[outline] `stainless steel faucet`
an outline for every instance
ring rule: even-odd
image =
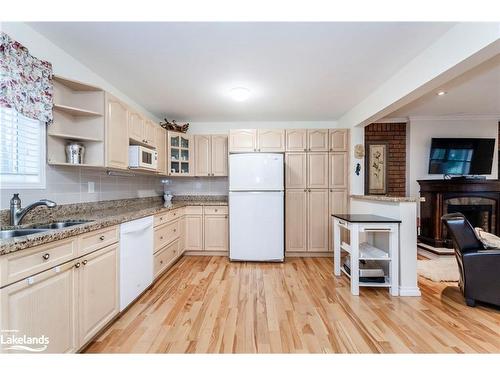
[[[49,208],[54,208],[57,204],[50,200],[44,199],[40,200],[29,205],[24,208],[21,208],[21,200],[18,193],[15,193],[12,198],[10,202],[10,225],[15,226],[20,224],[23,218],[27,213],[33,209],[38,206],[45,206]]]

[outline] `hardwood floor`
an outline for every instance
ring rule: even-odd
[[[351,296],[347,278],[335,278],[332,273],[332,260],[328,258],[290,258],[284,263],[230,263],[226,257],[207,257],[185,256],[171,269],[135,304],[86,349],[90,353],[148,353],[384,353],[425,353],[500,352],[500,310],[482,306],[474,308],[466,307],[457,285],[420,280],[422,297],[391,297],[386,289],[362,288],[360,296]]]

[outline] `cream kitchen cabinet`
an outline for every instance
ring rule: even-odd
[[[349,133],[348,129],[329,129],[329,151],[348,151]]]
[[[335,189],[348,189],[348,159],[347,152],[333,152],[329,154],[329,187]]]
[[[308,144],[307,129],[286,129],[286,137],[285,141],[286,145],[286,152],[306,152],[308,148]]]
[[[20,330],[17,334],[37,337],[44,335],[49,338],[48,348],[43,352],[54,352],[58,353],[75,352],[83,346],[119,313],[119,265],[117,227],[111,227],[54,242],[0,257],[0,269],[16,271],[10,273],[6,285],[3,278],[0,293],[0,326],[4,329]],[[95,244],[94,238],[99,239],[101,245]]]
[[[106,93],[106,108],[105,131],[105,161],[106,167],[121,169],[128,169],[128,148],[129,144],[128,129],[129,110],[125,104],[110,94]]]
[[[316,152],[314,151],[322,152],[329,151],[329,129],[307,129],[307,151],[311,151]]]
[[[285,129],[257,129],[257,152],[285,152]]]
[[[322,152],[324,153],[286,153],[285,158],[285,188],[288,189],[292,188],[295,189],[305,188],[316,189],[323,189],[329,187],[329,158],[328,153]]]
[[[128,124],[129,138],[134,143],[139,143],[152,148],[156,147],[155,132],[157,126],[150,120],[146,118],[139,113],[130,111]]]
[[[229,131],[229,152],[257,152],[257,129],[237,129]]]
[[[329,179],[328,168],[328,153],[320,152],[322,153],[307,153],[307,187],[313,189],[321,189],[328,188]]]
[[[162,175],[167,175],[167,149],[166,130],[159,126],[155,126],[155,143],[158,156],[157,172]]]
[[[204,227],[203,222],[203,207],[199,206],[195,207],[187,207],[185,218],[185,250],[192,251],[203,251],[203,231]]]
[[[290,189],[286,190],[285,235],[285,248],[287,253],[300,252],[328,252],[328,234],[329,222],[328,189]]]
[[[139,113],[135,112],[129,112],[128,127],[129,139],[135,141],[139,143],[145,143],[145,139],[144,135],[145,131],[145,119]]]
[[[285,185],[286,189],[303,189],[307,187],[307,153],[285,153]]]
[[[84,256],[78,259],[75,265],[78,270],[78,313],[79,346],[81,347],[96,335],[119,311],[119,244],[114,244],[107,247]]]
[[[16,330],[16,336],[41,337],[42,335],[48,338],[47,348],[43,353],[72,353],[79,349],[76,330],[78,318],[77,270],[74,266],[74,262],[69,262],[30,277],[0,289],[0,300],[1,304],[0,323],[2,330]],[[5,350],[7,345],[0,345],[0,352],[17,352]],[[34,345],[33,348],[40,348],[44,345]]]
[[[225,135],[211,135],[211,158],[212,176],[228,176],[228,137]]]
[[[204,250],[209,251],[228,251],[228,218],[227,214],[211,214],[209,215],[204,215]]]
[[[230,130],[229,139],[229,152],[285,152],[285,129],[236,129],[234,130]]]
[[[167,134],[167,143],[168,147],[167,154],[167,158],[168,176],[194,176],[194,171],[193,166],[194,162],[193,151],[193,136],[183,133],[168,131]]]
[[[286,252],[303,252],[307,251],[308,244],[307,241],[307,233],[308,229],[307,224],[308,207],[307,197],[308,195],[306,189],[293,189],[285,191],[285,246]]]
[[[227,176],[228,165],[227,146],[227,136],[223,135],[194,135],[195,159],[195,176]]]
[[[185,223],[184,227],[185,233],[185,251],[228,251],[228,206],[188,206],[184,217]]]
[[[328,241],[329,237],[328,235],[329,221],[328,190],[326,189],[309,190],[308,193],[308,251],[314,252],[325,252],[329,250]]]

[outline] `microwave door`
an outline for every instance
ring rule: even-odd
[[[151,167],[153,162],[152,159],[152,153],[144,150],[142,150],[141,153],[141,164],[145,167]]]

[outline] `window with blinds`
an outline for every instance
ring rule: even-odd
[[[0,107],[0,182],[1,188],[45,188],[45,125],[38,121],[26,117],[9,108]]]

